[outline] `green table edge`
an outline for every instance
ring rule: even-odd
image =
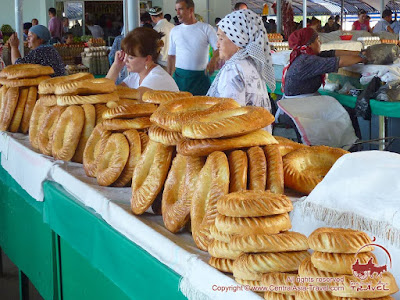
[[[60,184],[50,181],[45,181],[43,187],[46,201],[44,203],[44,221],[63,239],[75,250],[97,269],[102,272],[127,295],[135,299],[155,299],[168,297],[168,299],[186,299],[179,289],[179,283],[182,277],[167,266],[163,264],[140,247],[118,232],[108,224],[92,209],[86,206],[67,192]]]

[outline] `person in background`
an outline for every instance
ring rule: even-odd
[[[168,59],[169,42],[170,34],[171,31],[174,27],[174,25],[170,23],[164,18],[162,9],[159,7],[154,7],[149,9],[149,13],[151,17],[152,23],[156,24],[153,29],[164,34],[162,38],[164,45],[160,52],[160,54],[157,63],[161,65],[164,69],[167,69]]]
[[[75,19],[75,23],[72,27],[70,31],[71,32],[72,32],[74,36],[82,36],[83,32],[82,27],[77,19],[76,21]]]
[[[177,16],[176,16],[172,19],[174,19],[174,23],[176,27],[177,26],[181,24]]]
[[[32,26],[40,25],[39,24],[39,23],[38,19],[34,18],[31,20]]]
[[[64,33],[70,32],[69,31],[69,19],[65,17],[63,19],[63,29]]]
[[[120,35],[119,35],[115,38],[111,48],[110,52],[108,56],[110,64],[111,66],[114,62],[116,52],[121,50],[121,43],[124,38],[124,33],[125,35],[124,28],[125,27],[122,27]],[[127,70],[125,65],[120,72],[116,81],[116,83],[117,85],[122,83],[123,81],[127,76]]]
[[[94,22],[92,21],[87,21],[86,24],[91,33],[91,34],[93,37],[94,38],[104,38],[104,32],[102,28],[98,25],[94,24]]]
[[[50,32],[45,26],[41,25],[38,25],[31,27],[28,33],[28,46],[31,50],[26,56],[22,58],[18,48],[19,44],[19,40],[15,32],[9,39],[9,43],[11,47],[11,58],[12,64],[24,64],[22,63],[40,64],[44,66],[49,66],[53,68],[55,72],[52,76],[61,76],[65,75],[65,70],[63,62],[61,57],[57,51],[54,47],[48,44],[51,38]]]
[[[321,21],[313,16],[309,25],[306,26],[310,28],[311,28],[318,32],[322,31],[321,30]]]
[[[340,16],[338,15],[336,15],[334,19],[334,25],[335,31],[338,30],[342,29],[341,28],[341,26],[339,22],[340,20]]]
[[[69,45],[74,43],[74,36],[71,32],[67,32],[64,36],[64,38],[65,44]]]
[[[172,17],[171,16],[170,14],[165,14],[164,17],[168,22],[170,22]]]
[[[374,27],[373,29],[373,33],[388,32],[394,33],[394,31],[392,27],[391,28],[392,18],[392,11],[389,9],[385,9],[382,13],[382,19],[379,21],[377,23]]]
[[[23,24],[23,37],[24,41],[26,41],[28,36],[29,29],[32,27],[32,23],[28,22],[27,22]]]
[[[205,73],[208,61],[208,51],[210,43],[214,50],[213,57],[214,61],[218,58],[217,41],[216,31],[208,24],[196,21],[194,12],[195,8],[193,0],[177,0],[175,5],[178,19],[182,24],[173,28],[170,34],[170,44],[168,60],[168,73],[172,75],[181,91],[186,91],[190,92],[194,95],[206,95],[211,83],[209,78]],[[210,70],[210,74],[214,71],[215,70]]]
[[[141,23],[141,27],[144,27],[153,28],[152,21],[150,14],[147,12],[145,12],[141,14],[140,19]]]
[[[117,51],[115,55],[115,59],[106,77],[116,81],[120,72],[125,65],[131,74],[120,84],[128,87],[138,89],[142,92],[147,89],[175,91],[179,91],[178,87],[172,77],[160,66],[156,64],[163,43],[161,39],[163,34],[158,32],[153,29],[144,27],[139,27],[131,31],[127,35],[122,41],[121,45],[122,51]]]
[[[329,33],[337,30],[334,22],[334,17],[332,16],[330,16],[327,23],[325,25],[322,30],[323,30],[324,33]]]
[[[358,12],[358,20],[354,22],[352,26],[352,30],[364,30],[370,32],[371,32],[370,24],[368,20],[367,19],[367,14],[365,10],[364,9],[360,9]]]
[[[221,20],[222,19],[218,17],[216,18],[215,19],[215,28],[214,26],[215,31],[218,31],[218,24]]]
[[[50,8],[49,8],[48,12],[50,19],[48,23],[48,29],[50,32],[52,41],[51,39],[50,43],[62,42],[61,41],[61,39],[64,33],[63,30],[63,26],[62,21],[58,18],[56,16],[56,9],[52,7]]]
[[[269,19],[268,21],[269,25],[269,29],[268,33],[275,33],[277,32],[277,28],[276,21],[273,19]]]
[[[217,75],[206,95],[214,97],[226,97],[234,99],[243,106],[260,106],[270,110],[271,106],[266,86],[267,84],[273,92],[275,89],[275,79],[267,32],[260,17],[250,10],[239,10],[229,14],[220,21],[218,28],[218,40],[217,44],[219,51],[220,58],[225,60],[225,64]],[[239,18],[243,22],[236,22]]]
[[[242,2],[237,2],[234,7],[234,11],[245,9],[248,9],[248,7],[246,3]]]

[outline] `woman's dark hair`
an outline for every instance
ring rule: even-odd
[[[126,37],[122,40],[121,45],[122,50],[129,55],[137,57],[145,57],[149,55],[151,56],[154,62],[156,62],[158,58],[161,48],[165,45],[161,39],[165,35],[156,31],[154,29],[143,27],[138,27],[128,33]]]
[[[365,14],[367,14],[367,12],[363,9],[359,9],[358,12],[358,16]]]

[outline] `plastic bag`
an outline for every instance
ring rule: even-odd
[[[381,81],[379,77],[374,77],[371,81],[367,87],[357,98],[355,109],[356,115],[358,117],[362,117],[366,120],[371,120],[371,113],[370,100],[378,89],[379,89],[381,85]]]
[[[393,81],[386,84],[380,87],[376,94],[376,100],[389,102],[393,102],[400,101],[400,80],[396,80],[398,81]]]
[[[338,92],[339,94],[343,94],[347,95],[350,94],[350,90],[352,90],[356,89],[351,83],[347,82],[343,85],[343,86]]]
[[[393,44],[376,44],[378,45],[373,45],[367,48],[365,54],[367,58],[367,63],[370,64],[384,65],[391,64],[397,59],[399,58],[400,50],[398,46]]]

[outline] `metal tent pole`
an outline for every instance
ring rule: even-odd
[[[19,50],[22,58],[24,55],[24,47],[23,28],[23,0],[15,0],[15,26],[16,30],[19,40]]]
[[[281,0],[276,0],[277,16],[277,33],[282,33],[282,4]]]
[[[307,0],[303,0],[303,28],[306,28],[307,26]]]
[[[139,0],[127,0],[127,6],[128,26],[128,31],[130,31],[137,27],[139,27],[140,21],[139,11],[140,12]]]
[[[382,18],[382,14],[385,8],[385,0],[381,0],[380,10],[380,14]]]

